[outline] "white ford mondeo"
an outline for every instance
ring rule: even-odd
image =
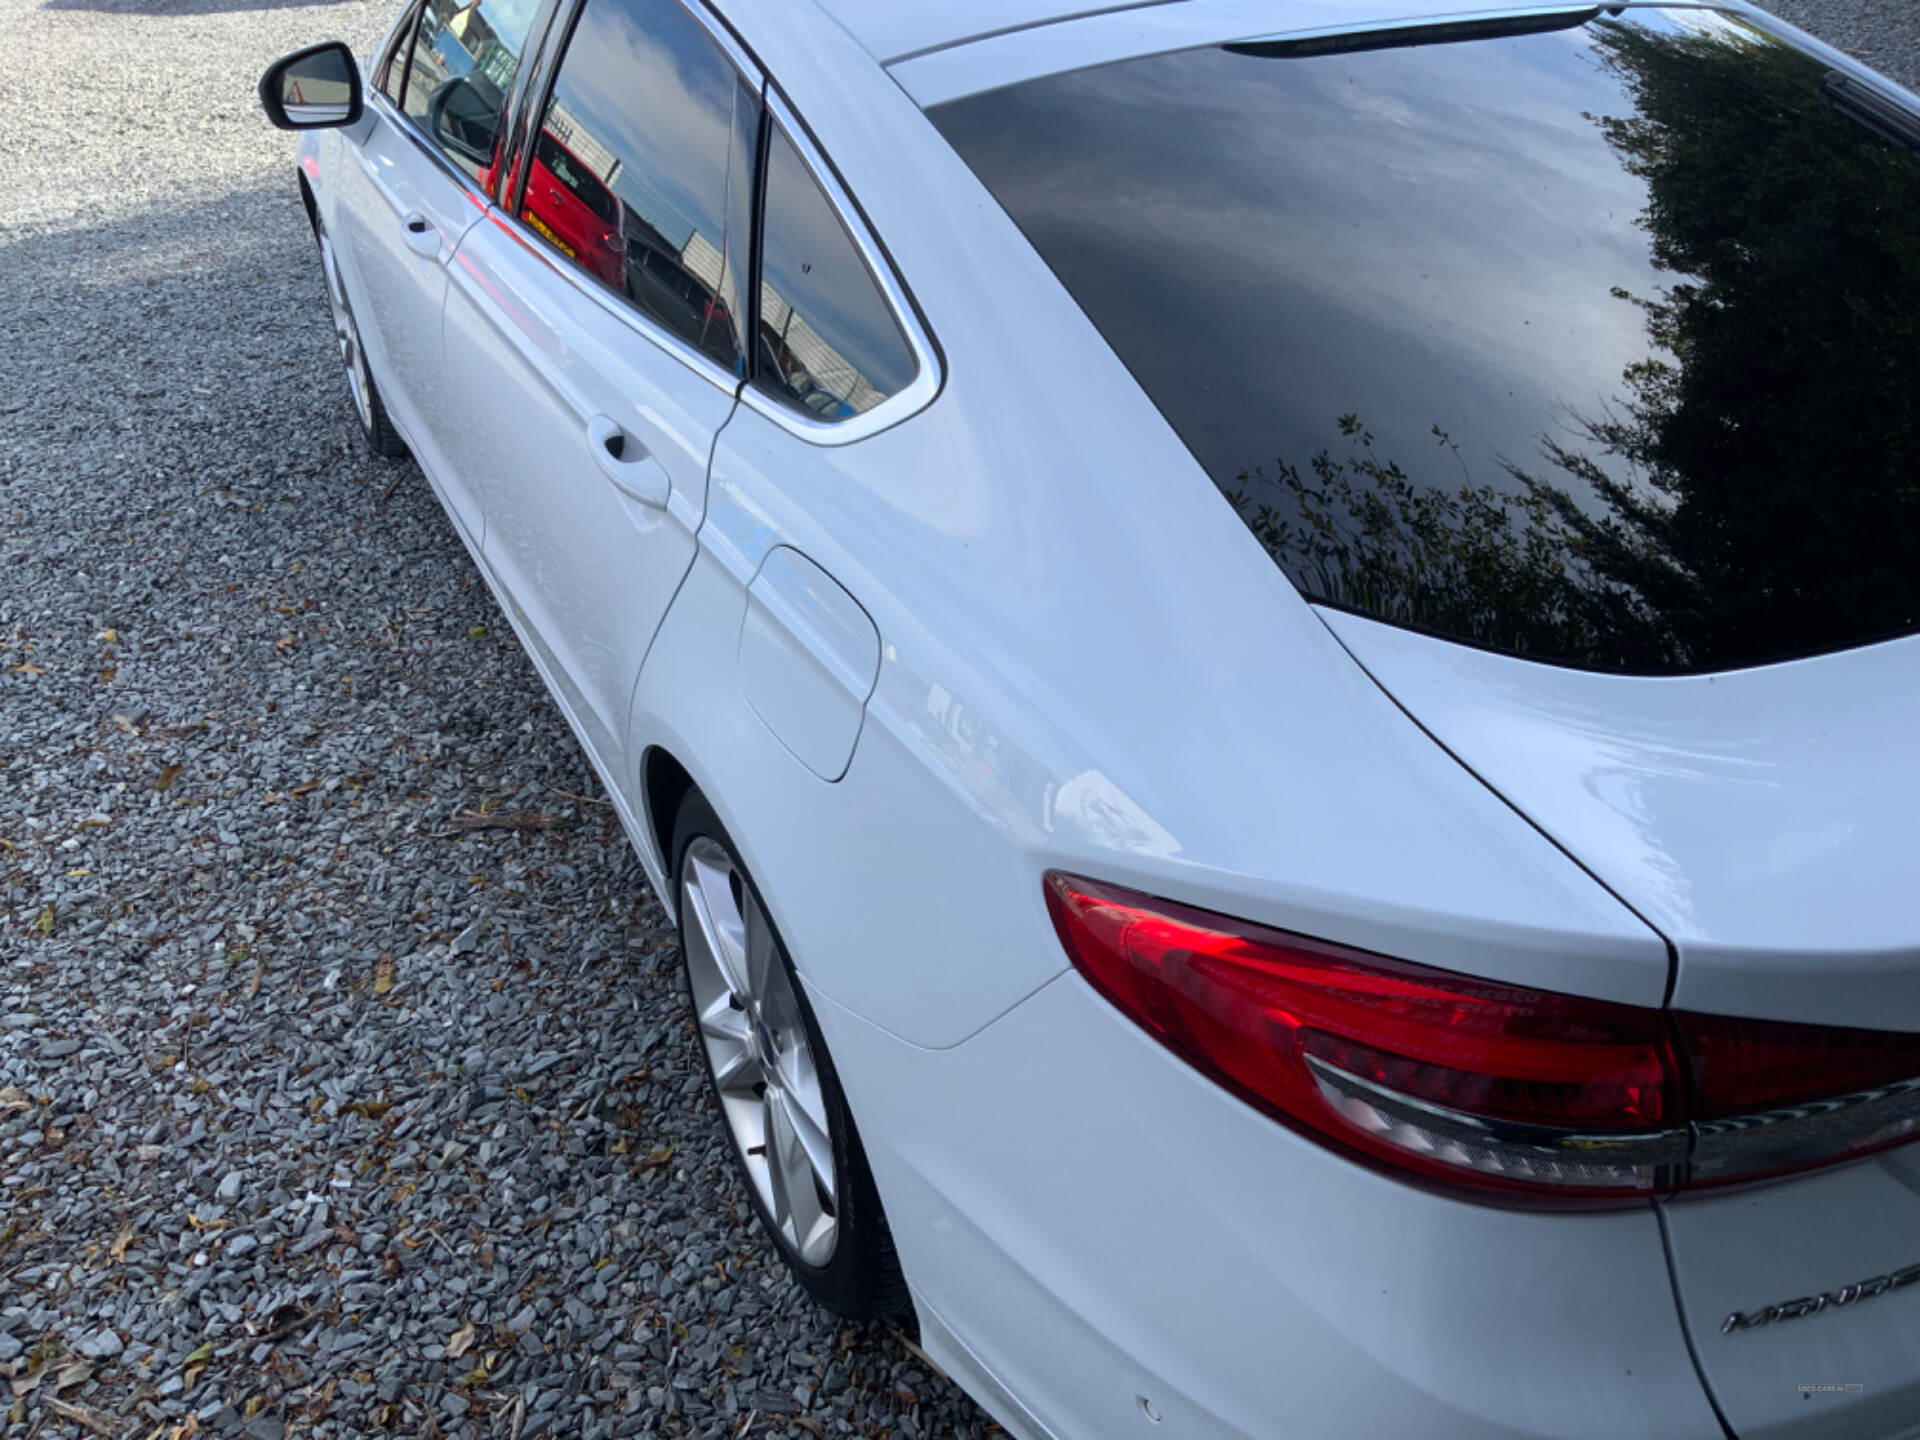
[[[261,80],[268,115],[303,135],[298,160],[355,407],[375,451],[415,456],[596,766],[679,932],[716,1101],[769,1239],[817,1301],[847,1317],[911,1312],[925,1348],[1017,1436],[1040,1437],[1889,1437],[1920,1429],[1920,944],[1920,100],[1740,2],[1449,12],[1449,0],[472,0],[415,0],[365,66],[338,44],[290,55]]]

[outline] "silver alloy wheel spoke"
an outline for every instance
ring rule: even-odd
[[[810,1113],[794,1088],[782,1087],[777,1091],[785,1125],[794,1135],[799,1148],[798,1159],[805,1160],[812,1182],[828,1194],[832,1194],[834,1171],[832,1143],[826,1126],[823,1107],[818,1115]]]
[[[769,1206],[775,1226],[790,1243],[798,1245],[792,1226],[792,1198],[789,1188],[791,1168],[782,1153],[792,1138],[783,1130],[776,1101],[777,1092],[769,1090],[765,1098],[764,1133],[766,1140],[766,1160],[770,1185]]]
[[[723,1093],[752,1092],[763,1080],[763,1071],[747,1013],[737,1007],[731,995],[716,1000],[698,1019],[712,1060],[715,1081]]]
[[[784,1091],[769,1086],[767,1097],[767,1133],[771,1175],[774,1185],[776,1222],[787,1240],[807,1263],[820,1264],[832,1252],[833,1220],[822,1201],[821,1181],[795,1124],[794,1108]]]
[[[775,955],[771,929],[755,904],[748,906],[743,921],[743,948],[742,965],[748,989],[760,1002],[763,1009],[779,997],[776,993],[786,991],[784,974],[775,974],[781,968]]]
[[[316,233],[336,338],[357,412],[369,432],[373,430],[373,418],[370,379],[352,311],[347,299],[334,248],[324,226],[316,225]]]
[[[716,850],[712,856],[704,855],[696,845],[689,850],[688,862],[696,919],[729,992],[741,1000],[753,994],[745,963],[745,922],[731,891],[732,866],[723,852]]]
[[[685,913],[686,959],[698,1025],[729,1127],[744,1161],[747,1174],[782,1241],[806,1263],[819,1266],[831,1259],[837,1239],[837,1182],[831,1131],[819,1074],[795,992],[777,950],[772,928],[724,849],[704,836],[687,848],[680,892]]]

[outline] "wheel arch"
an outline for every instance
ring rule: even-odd
[[[300,197],[311,226],[317,229],[319,221],[318,206],[310,183],[304,171],[296,169],[296,177],[298,181]]]
[[[659,865],[651,873],[671,909],[674,882],[666,873],[674,814],[689,785],[704,796],[726,828],[805,984],[913,1044],[939,1048],[958,1043],[1066,968],[1029,856],[998,815],[973,804],[903,725],[867,720],[847,774],[832,783],[802,764],[765,723],[740,689],[736,659],[752,573],[727,545],[704,543],[646,656],[630,708],[627,730],[638,773],[637,827]],[[856,1111],[860,1083],[851,1081]]]
[[[656,744],[647,748],[642,758],[641,783],[645,819],[663,875],[671,886],[675,859],[671,851],[675,821],[685,797],[699,788],[689,771],[665,745]]]

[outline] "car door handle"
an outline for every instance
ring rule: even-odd
[[[422,214],[416,211],[408,213],[402,220],[403,235],[409,248],[424,258],[438,259],[441,248],[441,237],[436,227]]]
[[[598,414],[587,423],[587,436],[595,461],[608,480],[622,493],[642,505],[662,510],[667,506],[671,488],[669,475],[662,464],[646,450],[643,444],[608,417]]]

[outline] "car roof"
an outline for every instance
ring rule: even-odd
[[[818,0],[822,8],[833,17],[882,65],[982,38],[1078,17],[1165,4],[1168,0],[1035,0],[910,0]]]

